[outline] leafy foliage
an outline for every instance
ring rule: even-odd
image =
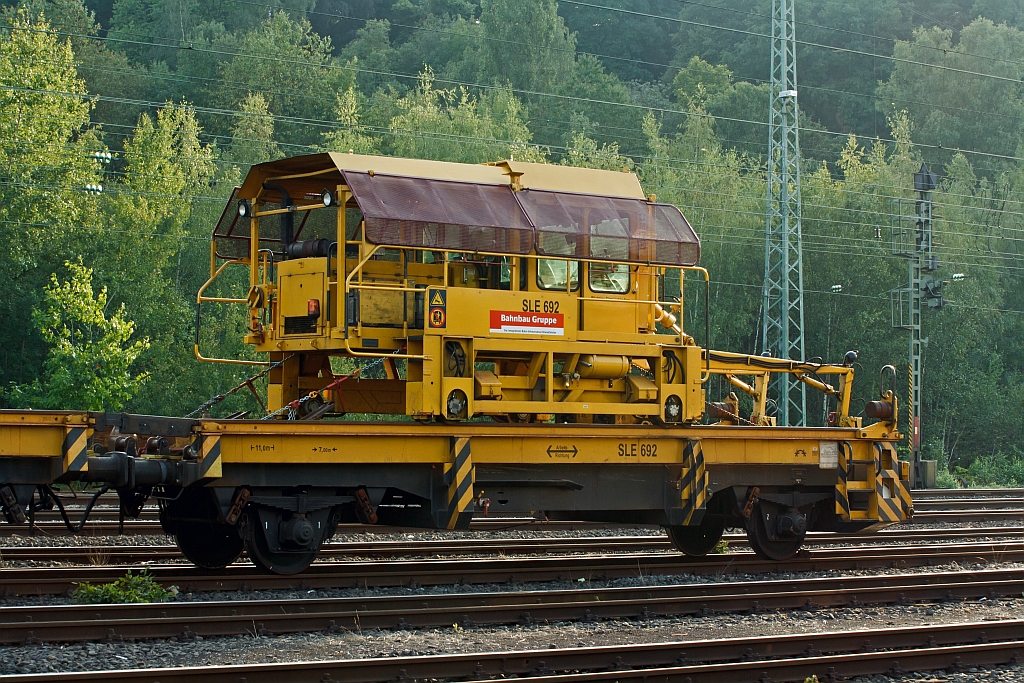
[[[43,368],[43,376],[26,385],[12,385],[6,392],[8,401],[20,407],[101,411],[121,409],[149,377],[144,374],[133,375],[130,371],[132,364],[149,345],[146,339],[131,341],[135,325],[126,317],[124,305],[108,317],[104,312],[108,302],[105,288],[94,296],[91,271],[80,264],[68,262],[69,279],[61,283],[54,274],[50,286],[44,290],[44,308],[36,310],[33,315],[36,326],[49,348]]]
[[[1015,448],[1010,454],[999,453],[991,456],[981,455],[971,463],[965,470],[961,470],[963,477],[971,486],[984,487],[998,486],[1019,487],[1024,486],[1024,453]]]
[[[87,582],[80,584],[72,593],[73,600],[79,604],[112,604],[165,602],[171,600],[177,593],[176,587],[165,588],[155,581],[145,568],[135,575],[130,569],[125,576],[107,584],[93,585]]]
[[[391,120],[389,151],[399,156],[476,163],[515,155],[524,161],[540,159],[541,154],[529,146],[531,135],[524,120],[523,106],[509,91],[501,89],[490,91],[478,97],[472,96],[466,88],[440,89],[434,87],[433,72],[428,68],[420,77],[419,86],[395,102],[397,113]]]

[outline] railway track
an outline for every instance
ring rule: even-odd
[[[320,556],[326,558],[387,558],[440,556],[599,553],[603,554],[672,551],[672,546],[664,536],[604,536],[568,538],[560,537],[521,539],[460,538],[448,540],[346,541],[325,544]],[[120,546],[91,545],[87,546],[16,546],[0,548],[0,561],[54,561],[95,565],[138,564],[184,559],[177,547],[172,545]],[[1024,539],[1024,527],[989,527],[983,528],[911,530],[900,529],[869,535],[841,535],[810,532],[805,539],[805,546],[893,542],[915,543],[951,540]],[[732,549],[748,546],[745,534],[727,534],[722,538]]]
[[[962,564],[1024,562],[1024,541],[953,543],[907,547],[869,546],[806,549],[785,562],[765,561],[748,552],[733,552],[693,559],[676,554],[585,555],[442,560],[399,560],[339,562],[315,562],[305,573],[289,576],[261,574],[249,565],[232,565],[218,572],[204,572],[188,565],[150,565],[147,570],[160,584],[177,586],[186,593],[206,591],[383,587],[442,585],[498,584],[521,582],[585,581],[656,575],[780,573],[881,568],[899,568],[942,565],[954,562]],[[81,567],[0,569],[0,596],[62,594],[82,582],[103,583],[118,579],[130,566]]]
[[[915,500],[931,499],[982,498],[1000,498],[1004,497],[1019,498],[1024,498],[1024,488],[969,488],[967,489],[914,489],[910,492]]]
[[[495,518],[474,518],[470,528],[479,531],[538,530],[581,531],[615,528],[621,529],[640,528],[645,525],[576,521],[550,521],[519,517]],[[1016,508],[998,508],[939,510],[916,512],[911,524],[960,523],[1001,523],[1024,522],[1024,506]],[[80,534],[84,536],[119,535],[160,535],[164,533],[154,514],[145,513],[142,518],[135,520],[125,520],[121,525],[114,514],[90,520]],[[0,536],[59,536],[70,535],[63,523],[38,517],[33,526],[4,524],[0,525]],[[352,525],[351,532],[360,529],[370,533],[384,533],[407,530],[392,527]],[[407,529],[412,533],[424,529]]]
[[[634,645],[347,660],[67,673],[5,676],[9,683],[116,681],[120,683],[166,683],[170,681],[200,681],[204,683],[279,683],[323,683],[340,679],[349,683],[379,683],[408,680],[451,680],[474,681],[527,677],[534,683],[591,683],[639,681],[646,683],[746,683],[750,681],[802,681],[813,674],[823,681],[851,676],[944,670],[960,670],[976,666],[999,666],[1018,662],[1024,650],[1024,620],[1005,621],[803,634],[784,634],[756,637]]]
[[[338,633],[366,629],[404,629],[450,627],[454,622],[462,627],[619,619],[645,619],[654,617],[836,608],[1019,597],[1024,586],[1024,569],[1002,569],[985,571],[735,582],[589,589],[282,600],[174,602],[153,604],[7,607],[0,614],[0,645],[48,642],[70,642],[160,638],[194,639],[198,636],[273,635],[302,632]]]
[[[1004,498],[990,498],[924,499],[914,500],[915,516],[919,513],[946,512],[967,512],[979,510],[1004,509],[1015,509],[1019,511],[1024,511],[1024,498],[1008,497]]]
[[[955,489],[914,489],[910,492],[915,500],[928,499],[948,499],[967,498],[971,499],[984,498],[999,498],[1003,497],[1024,498],[1024,488],[977,488]],[[77,497],[72,497],[62,490],[60,492],[61,498],[65,505],[84,505],[92,496],[93,490],[77,491]],[[96,507],[117,507],[119,499],[116,493],[106,493],[97,498]]]

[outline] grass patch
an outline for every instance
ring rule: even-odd
[[[146,568],[134,575],[130,569],[125,576],[107,584],[93,585],[87,582],[81,584],[72,593],[72,598],[76,603],[84,604],[146,603],[167,601],[177,594],[176,587],[165,588],[155,581]]]

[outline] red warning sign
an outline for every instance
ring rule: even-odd
[[[564,315],[560,313],[527,313],[490,310],[490,332],[495,333],[558,336],[564,336]]]

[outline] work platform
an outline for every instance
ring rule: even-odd
[[[715,425],[676,427],[650,425],[548,424],[373,422],[184,419],[105,413],[29,411],[0,411],[0,482],[8,485],[26,510],[39,498],[37,487],[91,480],[123,491],[149,487],[151,495],[171,499],[182,490],[209,489],[228,512],[242,489],[257,497],[271,488],[279,497],[299,489],[309,498],[323,498],[340,522],[373,519],[378,523],[433,528],[466,528],[475,509],[499,513],[545,514],[549,518],[653,523],[671,527],[700,527],[706,515],[738,525],[756,501],[770,501],[788,510],[814,505],[807,527],[835,531],[871,530],[909,519],[912,514],[906,463],[899,463],[883,423],[860,428],[797,428]],[[124,450],[99,453],[120,437]]]

